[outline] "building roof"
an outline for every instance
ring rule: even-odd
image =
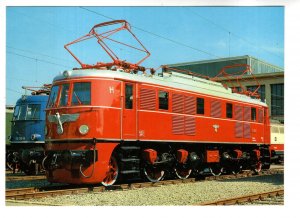
[[[278,66],[269,63],[260,59],[247,55],[243,55],[245,56],[238,56],[226,58],[214,59],[198,61],[180,63],[170,64],[166,65],[173,68],[183,69],[191,71],[212,77],[217,75],[218,72],[225,66],[237,64],[246,64],[250,65],[253,74],[267,73],[282,72],[284,71],[284,69]]]

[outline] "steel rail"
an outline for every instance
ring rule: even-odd
[[[15,200],[23,200],[32,198],[51,197],[59,195],[75,194],[91,192],[102,192],[110,190],[111,191],[117,191],[137,189],[139,188],[158,187],[168,185],[187,183],[202,182],[214,180],[221,180],[240,179],[248,177],[253,177],[269,175],[278,174],[282,174],[284,170],[274,169],[273,170],[263,171],[257,175],[253,175],[252,171],[247,171],[240,174],[232,175],[210,176],[206,177],[203,179],[190,178],[182,180],[178,179],[174,180],[167,180],[156,182],[142,182],[126,184],[122,184],[105,187],[103,186],[96,186],[82,187],[74,188],[74,186],[59,186],[34,188],[16,189],[10,189],[6,190],[6,200],[12,199]]]
[[[6,175],[6,181],[10,182],[11,181],[20,181],[35,180],[46,180],[46,176],[44,175],[28,176],[23,175],[15,176],[10,176]]]
[[[196,204],[201,206],[216,205],[234,205],[243,203],[247,202],[251,202],[259,200],[262,200],[266,198],[275,197],[279,196],[284,195],[284,189],[279,189],[277,190],[266,192],[255,194],[248,195],[244,196],[240,196],[232,198],[219,200],[217,201],[212,201],[199,204]]]

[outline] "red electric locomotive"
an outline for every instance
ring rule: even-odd
[[[90,184],[101,183],[106,186],[111,185],[122,179],[130,179],[143,177],[150,181],[155,182],[162,180],[167,174],[176,176],[181,179],[188,178],[192,173],[199,174],[209,171],[215,175],[219,175],[223,172],[236,173],[243,169],[251,169],[257,172],[264,168],[268,168],[270,164],[269,146],[270,142],[270,128],[267,105],[248,96],[233,92],[232,88],[227,88],[220,83],[195,75],[165,70],[161,73],[155,75],[153,68],[146,74],[146,69],[139,64],[151,55],[130,30],[128,23],[123,20],[118,20],[95,25],[87,35],[64,46],[81,65],[81,68],[65,71],[54,79],[53,84],[46,111],[47,121],[45,130],[46,144],[46,156],[43,162],[49,182],[55,182],[81,184]],[[82,63],[68,48],[72,44],[96,37],[98,43],[108,54],[113,59],[113,63],[99,63],[92,65]],[[113,34],[121,31],[128,31],[138,43],[127,47],[146,53],[145,57],[135,64],[121,61],[105,41],[126,45],[113,38]],[[100,28],[118,25],[116,29],[106,30],[100,33]]]

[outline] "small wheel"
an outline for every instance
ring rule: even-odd
[[[242,165],[235,165],[237,166],[232,166],[231,171],[231,173],[235,175],[240,173],[242,170]]]
[[[101,183],[102,185],[106,186],[110,186],[116,183],[116,182],[118,178],[119,173],[119,169],[117,161],[115,157],[113,156],[111,156],[108,167],[108,171],[106,172],[106,176]]]
[[[145,168],[144,166],[143,172],[147,180],[151,182],[157,182],[161,181],[164,177],[165,173],[165,171],[159,169],[151,166],[146,166]]]
[[[179,165],[174,168],[174,169],[176,176],[180,179],[186,179],[191,175],[192,169],[186,168],[181,165]]]
[[[220,176],[221,175],[223,171],[223,167],[219,166],[213,166],[209,168],[210,171],[213,176]]]
[[[9,170],[13,170],[14,168],[14,164],[13,155],[12,154],[8,154],[6,160],[6,166]]]
[[[261,161],[259,161],[255,164],[254,171],[256,173],[257,173],[261,172],[262,168],[263,165]]]

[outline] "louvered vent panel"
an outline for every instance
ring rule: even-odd
[[[237,105],[234,107],[235,117],[237,120],[243,120],[243,113],[242,106]]]
[[[192,115],[196,114],[196,98],[192,96],[185,96],[185,113],[188,114],[192,114]]]
[[[236,122],[235,127],[235,134],[236,138],[242,138],[243,136],[243,123],[239,122]]]
[[[184,116],[176,115],[172,115],[172,133],[178,135],[183,135],[184,133]]]
[[[249,107],[244,107],[244,120],[246,121],[250,121],[251,115],[251,108]]]
[[[263,111],[264,110],[260,109],[258,111],[258,122],[263,123]]]
[[[184,109],[184,96],[179,94],[173,94],[172,97],[172,112],[177,113],[183,113]]]
[[[188,135],[195,135],[196,133],[196,128],[195,117],[190,117],[186,116],[185,119],[185,134]]]
[[[220,118],[221,116],[221,102],[219,101],[211,101],[211,109],[210,114],[211,112],[211,117],[213,117]]]
[[[248,140],[251,136],[250,131],[250,124],[248,123],[244,123],[244,138],[248,138]]]
[[[155,90],[142,88],[140,90],[140,109],[145,110],[155,110],[156,108],[156,101]]]

